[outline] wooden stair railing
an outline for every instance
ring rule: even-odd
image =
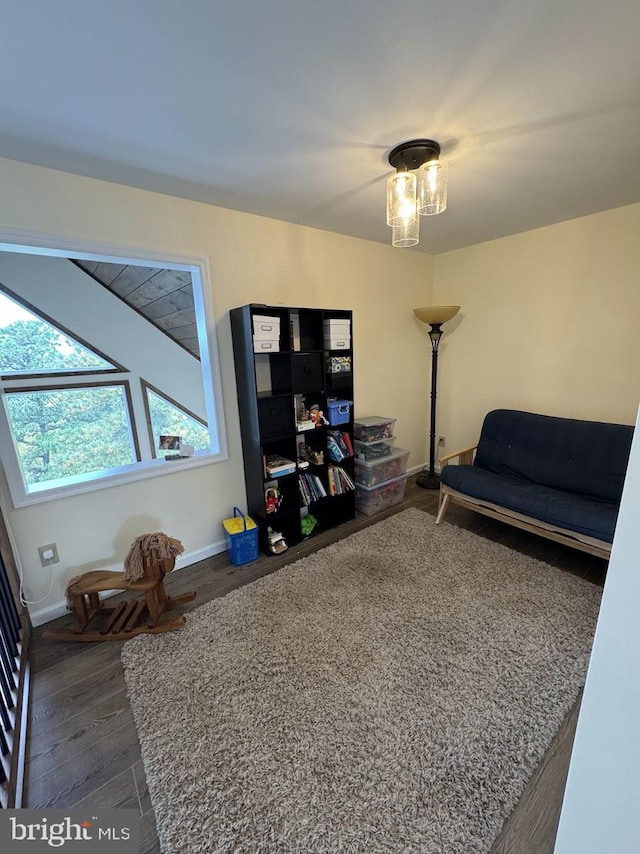
[[[30,666],[29,653],[32,627],[27,609],[20,601],[18,573],[5,522],[0,512],[0,751],[2,755],[0,763],[0,808],[22,808],[23,802],[26,755],[26,747],[30,686]]]

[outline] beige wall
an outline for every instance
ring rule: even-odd
[[[461,314],[446,326],[439,381],[439,433],[446,436],[449,452],[476,440],[485,412],[497,407],[518,408],[547,414],[633,424],[640,399],[640,205],[629,206],[436,256],[434,263],[434,298],[437,303],[462,305]]]
[[[635,205],[433,257],[365,241],[0,159],[0,229],[41,233],[46,236],[116,245],[138,251],[209,258],[230,458],[228,462],[9,512],[27,585],[37,599],[47,594],[49,571],[38,567],[37,545],[56,541],[62,558],[54,573],[52,591],[32,612],[43,611],[61,601],[68,578],[87,568],[119,565],[135,535],[158,528],[182,539],[189,554],[205,551],[221,541],[220,523],[235,503],[244,504],[243,476],[228,309],[248,302],[353,308],[357,415],[381,414],[397,418],[397,445],[411,449],[410,466],[422,465],[427,455],[430,350],[422,326],[413,317],[411,308],[432,303],[461,303],[462,313],[446,326],[440,353],[438,433],[446,436],[449,451],[476,439],[485,412],[500,405],[562,415],[632,423],[640,398],[640,337],[636,329],[640,312],[640,205]]]
[[[412,307],[431,303],[433,263],[429,256],[157,194],[0,159],[0,229],[33,232],[60,238],[112,244],[150,253],[158,252],[209,258],[230,458],[226,462],[8,512],[27,584],[36,599],[47,595],[50,570],[39,568],[37,546],[56,541],[62,561],[54,567],[53,588],[43,602],[30,608],[33,614],[61,602],[67,579],[85,569],[119,565],[137,534],[160,529],[182,540],[188,553],[201,551],[222,540],[221,520],[230,515],[233,504],[244,505],[244,484],[228,309],[251,302],[353,309],[357,415],[379,414],[397,417],[397,444],[411,450],[410,465],[423,464],[426,451],[425,425],[429,367],[423,330],[413,318]]]

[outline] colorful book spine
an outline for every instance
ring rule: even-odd
[[[339,462],[349,457],[353,456],[353,449],[348,432],[332,431],[328,431],[327,436],[327,450],[330,457],[334,462]]]
[[[298,479],[300,497],[304,504],[308,506],[311,503],[327,496],[326,490],[320,478],[316,475],[310,474],[306,472],[301,472]]]
[[[328,482],[331,495],[340,495],[355,489],[355,484],[352,478],[340,466],[329,466],[328,471]]]

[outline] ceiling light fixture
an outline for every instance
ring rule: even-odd
[[[447,162],[439,159],[440,146],[436,141],[425,139],[419,139],[405,142],[395,147],[388,155],[389,162],[397,171],[387,179],[387,223],[392,229],[392,245],[399,247],[413,246],[419,242],[419,226],[420,216],[440,214],[445,210],[447,205]]]

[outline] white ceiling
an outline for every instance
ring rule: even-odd
[[[440,252],[639,201],[638,140],[640,136],[640,2],[633,0],[451,0],[445,4],[424,0],[232,0],[0,0],[3,45],[0,54],[0,156],[83,174],[387,243],[391,234],[385,223],[385,177],[392,171],[385,156],[395,144],[418,136],[436,139],[449,163],[449,207],[443,215],[422,219],[421,245],[410,251]]]

